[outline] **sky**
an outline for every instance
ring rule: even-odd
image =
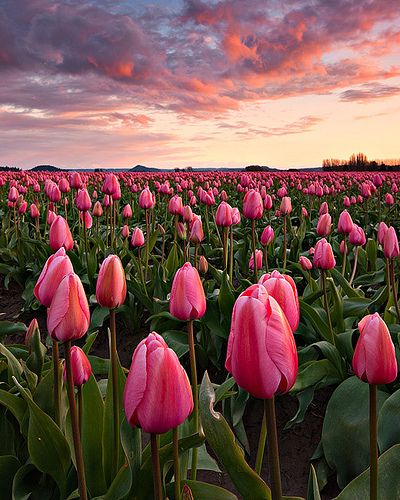
[[[28,168],[42,163],[71,168],[127,168],[139,164],[158,167],[233,167],[255,164],[281,167],[319,166],[324,158],[348,158],[352,153],[363,152],[371,159],[400,157],[400,0],[151,0],[0,0],[0,164]]]

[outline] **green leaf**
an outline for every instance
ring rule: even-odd
[[[343,276],[339,270],[335,268],[334,268],[329,271],[331,275],[334,279],[341,287],[345,293],[348,297],[360,297],[362,294],[362,292],[351,287],[351,286],[347,280]]]
[[[301,366],[298,373],[295,384],[291,390],[291,392],[295,392],[302,391],[317,384],[321,387],[335,384],[341,381],[341,377],[336,368],[328,359],[323,359],[319,360],[311,361]]]
[[[203,500],[237,500],[237,496],[225,489],[221,487],[211,484],[198,481],[186,480],[181,482],[182,488],[184,484],[188,485],[193,495],[194,499]],[[172,481],[167,487],[167,494],[169,499],[175,499],[174,484]]]
[[[368,384],[361,381],[356,377],[352,377],[341,383],[331,396],[326,409],[322,432],[322,443],[326,459],[330,467],[337,471],[337,481],[340,488],[344,488],[348,483],[368,467],[369,461],[369,393]],[[380,409],[384,402],[388,398],[388,394],[378,390],[377,401],[377,408]]]
[[[266,484],[250,467],[244,459],[243,452],[236,443],[234,435],[226,421],[220,413],[214,411],[215,393],[206,371],[200,389],[200,416],[203,428],[208,442],[222,464],[225,470],[230,476],[232,481],[244,500],[271,500],[271,494],[270,490]]]
[[[4,345],[0,343],[0,354],[6,357],[8,365],[8,380],[10,387],[12,384],[12,377],[14,377],[20,382],[22,381],[22,377],[23,369],[20,363],[17,359]]]
[[[314,397],[315,386],[311,386],[297,394],[297,397],[299,404],[298,410],[292,419],[288,421],[284,428],[285,430],[290,428],[297,424],[302,422],[304,420],[305,414]]]
[[[188,352],[189,352],[188,337],[187,333],[177,330],[169,330],[162,333],[162,335],[169,347],[173,349],[179,358],[180,358]]]
[[[379,500],[392,500],[400,498],[400,445],[395,445],[380,456],[378,462],[378,472],[379,476],[378,485],[378,496]],[[369,468],[353,480],[336,498],[336,500],[348,500],[369,499]]]
[[[301,316],[308,320],[311,324],[315,331],[322,339],[327,341],[333,344],[333,339],[330,333],[325,311],[320,308],[313,307],[299,299],[301,311]]]
[[[82,348],[82,349],[87,356],[88,356],[93,345],[97,337],[98,333],[98,331],[94,331],[94,332],[88,335],[86,339],[85,345]]]
[[[1,320],[3,321],[0,321],[0,340],[3,340],[5,336],[15,334],[25,334],[27,330],[27,328],[25,324],[21,322],[13,322],[5,320]]]
[[[81,437],[87,484],[88,489],[92,497],[106,492],[106,486],[101,458],[102,454],[102,443],[99,437],[99,423],[103,421],[104,405],[96,380],[92,374],[88,381],[82,387],[82,398],[83,402],[82,415],[82,424]]]
[[[321,500],[316,472],[312,464],[311,463],[308,485],[307,496],[307,500]]]
[[[4,390],[0,390],[0,403],[6,407],[14,416],[18,421],[21,426],[22,424],[27,407],[25,401],[17,396],[10,393]]]
[[[101,306],[96,306],[96,307],[91,315],[91,320],[89,329],[89,333],[102,327],[105,320],[108,316],[110,311],[106,308],[100,307]]]
[[[354,316],[360,318],[367,314],[368,314],[368,308],[371,304],[371,300],[367,298],[357,297],[350,298],[344,298],[344,309],[343,313],[345,318]]]
[[[20,467],[20,463],[16,456],[9,455],[0,456],[0,490],[2,498],[12,498],[12,486],[14,477],[16,473]]]
[[[53,477],[59,487],[61,496],[65,496],[67,474],[71,463],[71,456],[69,446],[63,434],[53,420],[36,405],[25,389],[24,389],[14,377],[14,383],[18,388],[22,396],[28,405],[30,414],[28,436],[28,448],[31,461],[39,470]]]
[[[383,404],[378,417],[378,438],[380,451],[383,452],[387,450],[395,444],[400,444],[400,428],[399,424],[400,406],[400,388],[390,396]]]

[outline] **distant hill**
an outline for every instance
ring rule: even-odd
[[[139,164],[134,167],[128,170],[131,172],[143,172],[141,173],[150,172],[157,172],[162,170],[164,169],[160,169],[153,167],[149,167],[142,165]]]
[[[51,165],[40,165],[35,167],[34,167],[30,170],[33,171],[40,171],[55,172],[65,170]]]

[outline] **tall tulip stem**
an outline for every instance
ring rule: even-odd
[[[342,270],[342,274],[344,277],[346,272],[347,256],[347,250],[346,237],[346,233],[344,236],[344,246],[343,261]]]
[[[254,218],[252,221],[251,231],[252,233],[252,244],[253,260],[253,264],[255,281],[257,282],[258,280],[257,264],[256,253],[256,249],[255,230],[255,225],[256,221]]]
[[[268,438],[268,452],[269,466],[271,481],[272,500],[282,500],[282,494],[280,470],[279,449],[276,423],[275,406],[275,402],[274,398],[265,400],[265,407]]]
[[[147,282],[148,266],[149,259],[150,243],[150,227],[148,210],[146,208],[145,212],[146,226],[146,252],[145,271],[145,278]]]
[[[70,351],[71,347],[71,341],[67,341],[65,344],[65,356],[67,379],[67,389],[69,404],[71,422],[75,455],[78,480],[79,495],[81,500],[87,500],[87,495],[86,482],[83,458],[77,410],[75,396],[71,360],[71,355]]]
[[[230,261],[230,268],[229,272],[231,284],[233,285],[233,266],[234,262],[233,255],[233,225],[231,225],[230,230],[230,243],[229,247]]]
[[[400,310],[398,302],[395,274],[394,267],[394,259],[390,259],[389,263],[390,273],[391,284],[394,302],[396,312],[398,321],[400,321]]]
[[[369,384],[369,415],[370,437],[370,500],[378,500],[378,455],[377,432],[377,386],[374,384]]]
[[[359,246],[357,246],[355,250],[355,257],[354,261],[352,274],[350,278],[349,284],[352,285],[352,283],[354,279],[356,273],[358,260],[358,256]]]
[[[151,447],[152,465],[153,473],[154,495],[154,500],[162,500],[162,489],[161,474],[158,445],[157,434],[153,433],[151,435]]]
[[[286,263],[287,257],[286,253],[287,243],[287,225],[286,214],[284,215],[283,226],[283,235],[284,239],[283,244],[283,271],[287,270],[286,269]]]
[[[113,455],[113,476],[114,478],[118,471],[119,449],[119,429],[120,425],[119,420],[119,402],[118,379],[118,358],[116,340],[116,328],[115,309],[110,309],[110,321],[111,343],[110,347],[111,349],[110,356],[111,360],[112,378],[113,423],[114,438]]]
[[[180,500],[181,496],[180,475],[179,450],[179,427],[175,427],[173,430],[173,454],[174,466],[175,488],[175,500]]]
[[[321,270],[321,278],[323,291],[324,301],[324,307],[327,315],[329,328],[330,335],[332,344],[335,345],[335,340],[333,331],[331,318],[329,305],[327,292],[326,283],[326,279],[325,270]]]
[[[223,230],[223,253],[224,269],[227,270],[228,264],[228,233],[229,229],[228,227],[224,227]]]
[[[197,371],[195,353],[195,347],[193,325],[193,321],[189,319],[188,324],[188,331],[189,353],[190,357],[191,377],[194,403],[193,418],[194,429],[197,434],[199,428],[198,405],[198,394],[197,375]],[[198,452],[198,448],[192,448],[192,455],[191,478],[193,480],[196,480],[197,468]]]
[[[59,357],[59,353],[58,342],[55,340],[53,340],[52,345],[52,352],[53,370],[54,376],[53,380],[54,388],[53,387],[54,393],[54,408],[55,422],[60,428],[60,376]]]
[[[263,412],[263,416],[258,445],[258,447],[255,465],[255,470],[258,475],[261,475],[262,466],[264,453],[265,451],[265,447],[267,435],[266,412],[266,399],[262,402],[264,403],[263,408],[264,408]]]

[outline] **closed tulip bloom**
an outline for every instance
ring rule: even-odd
[[[49,257],[46,262],[34,288],[34,294],[37,300],[45,307],[50,307],[52,299],[62,279],[73,271],[73,266],[63,247],[61,247],[58,251]]]
[[[29,213],[30,211],[30,216],[34,219],[38,218],[39,216],[39,211],[37,206],[35,205],[37,204],[32,203],[30,206]]]
[[[359,322],[358,327],[360,334],[354,353],[352,364],[353,370],[357,377],[370,384],[387,384],[393,382],[397,376],[397,366],[395,350],[389,331],[385,323],[381,318],[377,312],[366,316]]]
[[[275,270],[273,272],[262,275],[258,283],[264,285],[269,295],[273,297],[278,303],[288,320],[293,332],[295,332],[298,327],[300,316],[300,308],[297,289],[293,280],[289,275],[282,274]]]
[[[173,280],[170,297],[170,313],[178,319],[186,321],[198,319],[202,317],[206,311],[206,299],[200,277],[198,271],[187,261],[176,273]]]
[[[58,186],[59,188],[62,193],[68,193],[70,190],[70,185],[67,179],[65,178],[61,178],[58,184]]]
[[[300,256],[299,261],[300,266],[301,266],[304,271],[308,271],[312,269],[312,264],[310,260],[308,258],[304,256]]]
[[[383,221],[379,223],[378,228],[377,238],[380,245],[381,244],[383,247],[384,237],[388,229],[388,227],[385,222],[383,222]]]
[[[325,238],[323,238],[317,242],[315,246],[314,254],[313,259],[313,263],[315,267],[320,269],[327,270],[334,268],[336,264],[336,262],[331,245]]]
[[[346,251],[347,254],[347,246],[345,240],[342,240],[340,244],[340,252],[343,256]]]
[[[263,285],[257,284],[251,286],[240,295],[234,305],[225,366],[228,371],[232,374],[239,386],[257,398],[270,399],[277,393],[283,393],[288,392],[295,382],[298,368],[298,361],[296,347],[291,328],[285,315],[276,300],[270,296]]]
[[[394,199],[392,195],[393,194],[387,193],[386,192],[385,199],[385,203],[389,206],[393,205],[394,203]]]
[[[47,215],[47,223],[50,227],[56,218],[58,216],[52,210],[48,210]]]
[[[232,224],[235,225],[236,225],[240,224],[241,220],[241,217],[240,212],[238,208],[234,207],[233,209],[232,207]]]
[[[320,207],[319,211],[319,215],[327,214],[329,212],[329,208],[327,202],[323,202]]]
[[[24,344],[29,347],[30,352],[31,352],[34,342],[34,336],[37,335],[40,340],[40,331],[38,323],[36,318],[33,318],[30,323],[26,332],[24,340]]]
[[[79,172],[73,172],[70,177],[70,184],[73,189],[80,189],[82,186],[82,181]]]
[[[101,204],[100,201],[96,201],[93,208],[93,216],[97,217],[101,217],[103,213],[103,209]]]
[[[187,375],[174,351],[170,349],[161,336],[153,331],[148,337],[140,342],[134,352],[128,376],[126,381],[123,400],[126,418],[129,424],[133,427],[140,426],[145,432],[162,434],[176,427],[184,422],[193,410],[193,396]]]
[[[261,218],[263,213],[263,201],[261,196],[259,192],[251,188],[246,194],[243,200],[243,215],[247,218],[253,220]]]
[[[80,218],[81,220],[84,224],[86,229],[90,229],[92,227],[92,223],[93,223],[92,217],[89,211],[83,211],[85,212],[80,212]]]
[[[218,206],[215,217],[216,225],[222,227],[228,227],[232,225],[232,208],[229,204],[224,201]]]
[[[110,309],[115,309],[124,303],[126,296],[126,282],[124,270],[121,261],[118,256],[110,254],[103,262],[100,268],[96,286],[96,298],[98,303],[103,307]]]
[[[202,225],[201,217],[197,217],[193,220],[190,232],[190,242],[194,244],[199,244],[203,241],[204,237],[204,233]]]
[[[76,198],[76,205],[79,211],[86,211],[90,210],[91,206],[91,200],[89,195],[86,189],[80,189]]]
[[[364,232],[362,228],[355,224],[354,224],[352,230],[349,235],[349,242],[353,245],[357,246],[361,246],[365,245],[366,241],[366,237]]]
[[[282,215],[289,215],[292,211],[291,197],[286,196],[284,197],[283,197],[281,202],[280,211]]]
[[[256,259],[257,269],[261,269],[262,267],[263,255],[262,250],[256,250]],[[250,270],[254,270],[254,253],[252,253],[250,257],[249,264],[249,268]]]
[[[23,201],[19,207],[18,212],[20,214],[25,214],[27,207],[27,201]]]
[[[343,205],[347,208],[350,207],[351,203],[349,197],[347,196],[346,195],[343,201]]]
[[[185,205],[183,208],[183,218],[184,222],[191,222],[193,218],[193,213],[191,208],[189,205]]]
[[[139,204],[140,208],[145,209],[149,209],[153,207],[154,206],[152,193],[151,192],[149,188],[148,187],[143,190],[142,191],[139,196]]]
[[[14,186],[12,186],[9,191],[8,196],[8,201],[14,203],[17,201],[19,194],[17,188]]]
[[[270,195],[268,194],[267,194],[264,199],[264,208],[268,210],[272,210],[271,209],[273,205],[272,199]]]
[[[301,212],[303,217],[306,218],[308,218],[309,215],[307,209],[304,207],[303,206]]]
[[[47,329],[52,338],[61,342],[78,339],[84,336],[88,329],[90,322],[90,315],[88,302],[81,282],[78,276],[74,273],[70,273],[62,279],[55,293],[52,301],[50,307],[47,312]]]
[[[102,192],[105,194],[109,195],[113,195],[117,192],[119,187],[119,183],[118,179],[115,174],[110,173],[106,175],[102,188]]]
[[[339,217],[338,224],[338,232],[342,234],[350,234],[353,228],[353,222],[351,217],[347,210],[343,210],[345,211],[342,211]]]
[[[387,230],[384,237],[383,244],[383,248],[384,256],[389,259],[399,257],[399,244],[395,229],[391,225]]]
[[[263,246],[267,246],[271,244],[274,240],[274,232],[273,228],[269,225],[265,227],[261,235],[260,240],[260,241]]]
[[[205,274],[208,272],[208,262],[205,256],[203,255],[201,255],[199,259],[198,269],[200,273]]]
[[[140,228],[136,227],[133,231],[131,239],[131,246],[136,247],[141,247],[144,245],[145,241],[143,233]]]
[[[185,224],[181,222],[178,222],[177,226],[176,224],[176,229],[178,237],[181,239],[185,240],[187,235],[186,228]]]
[[[126,239],[127,238],[129,237],[129,229],[128,225],[124,225],[121,231],[121,233],[122,237]]]
[[[57,251],[59,248],[64,247],[68,251],[73,248],[73,241],[71,232],[67,222],[61,215],[56,217],[51,225],[49,232],[49,242],[50,246],[53,251]]]
[[[180,196],[176,195],[175,196],[171,198],[169,202],[168,209],[169,213],[173,215],[183,215],[183,204],[182,199]]]
[[[319,218],[317,225],[317,234],[321,237],[325,237],[329,235],[331,230],[331,217],[329,213],[323,213]]]
[[[86,383],[89,379],[91,375],[92,369],[90,362],[83,350],[77,346],[72,346],[70,350],[71,358],[72,377],[74,386],[79,387]],[[66,368],[64,365],[64,379],[67,380],[66,372]]]
[[[123,213],[123,217],[126,218],[132,218],[133,215],[131,206],[128,204],[124,206]]]

